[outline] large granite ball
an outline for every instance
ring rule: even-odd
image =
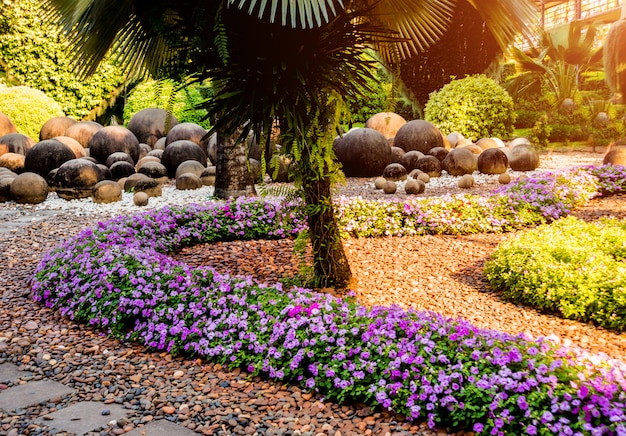
[[[157,141],[161,138],[165,138],[169,131],[178,124],[177,118],[165,110],[158,108],[146,108],[138,112],[132,116],[128,124],[128,129],[135,135],[139,142],[144,143],[153,148]]]
[[[34,146],[35,143],[33,139],[23,134],[17,133],[12,133],[0,137],[0,150],[4,149],[8,152],[26,155],[27,151]],[[0,152],[0,154],[5,154],[1,152]]]
[[[431,148],[444,147],[443,136],[440,130],[431,123],[424,120],[411,120],[400,128],[394,138],[394,146],[399,147],[407,151],[416,150],[426,154]]]
[[[38,174],[31,172],[25,172],[16,177],[11,184],[11,196],[16,203],[33,204],[38,204],[45,201],[49,192],[49,188],[44,178]]]
[[[365,123],[364,127],[371,128],[378,131],[384,135],[386,139],[394,138],[401,127],[406,124],[406,120],[401,116],[392,112],[380,112],[370,117]]]
[[[505,173],[508,167],[508,159],[506,154],[502,148],[487,148],[477,157],[477,165],[478,171],[484,174],[500,174]]]
[[[105,163],[110,155],[116,152],[122,152],[127,153],[132,159],[136,163],[139,159],[140,148],[139,147],[139,142],[135,135],[127,128],[119,126],[107,126],[97,131],[93,136],[89,142],[90,156],[95,158],[100,163]]]
[[[77,158],[71,149],[61,142],[55,139],[49,139],[36,143],[26,154],[24,164],[25,171],[36,173],[45,178],[51,170],[58,168],[67,161]]]
[[[42,141],[47,139],[51,139],[60,136],[64,136],[67,129],[72,125],[77,123],[77,121],[69,117],[65,116],[60,116],[58,117],[54,117],[46,121],[40,130],[39,135],[39,140]]]
[[[94,185],[92,192],[92,200],[96,203],[110,203],[117,202],[121,201],[123,197],[122,193],[122,189],[119,184],[111,180],[104,180]]]
[[[462,176],[466,174],[472,174],[477,168],[477,156],[466,148],[455,148],[450,151],[446,157],[441,163],[442,169],[452,176]]]
[[[0,167],[6,168],[17,173],[20,173],[24,171],[25,156],[20,154],[14,153],[7,153],[0,155]]]
[[[381,175],[386,166],[392,162],[392,155],[391,148],[383,134],[374,129],[366,128],[358,128],[350,131],[341,137],[334,140],[334,147],[337,158],[342,165],[344,174],[349,177],[373,177]]]
[[[200,146],[193,142],[188,140],[178,140],[167,145],[163,153],[161,163],[167,168],[169,177],[175,177],[176,170],[181,163],[188,160],[194,160],[206,167],[207,163],[207,158],[205,153]]]
[[[59,136],[66,136],[71,138],[75,140],[81,144],[85,148],[89,148],[89,143],[94,134],[98,131],[104,127],[102,125],[94,121],[81,121],[71,125],[65,130],[64,134]]]
[[[96,164],[85,159],[73,159],[61,165],[55,172],[52,178],[52,184],[58,196],[67,200],[91,197],[93,188],[96,184],[102,180],[102,173]]]

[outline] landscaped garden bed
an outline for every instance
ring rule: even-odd
[[[547,340],[478,329],[467,322],[395,307],[366,308],[350,298],[340,299],[303,289],[285,290],[215,273],[209,268],[193,268],[169,258],[166,254],[187,245],[226,239],[292,236],[302,228],[297,204],[269,203],[249,200],[178,208],[167,208],[126,218],[117,218],[86,230],[48,255],[40,265],[34,283],[35,298],[71,317],[106,330],[120,338],[138,340],[149,347],[197,355],[318,390],[328,398],[349,399],[383,405],[414,419],[428,420],[431,425],[463,426],[478,431],[528,432],[562,431],[566,428],[586,433],[598,428],[618,433],[624,431],[624,362],[601,362],[579,349],[564,347]],[[454,197],[411,203],[363,204],[358,201],[341,203],[339,212],[344,230],[369,228],[369,234],[417,234],[429,232],[448,233],[500,231],[545,222],[566,214],[596,194],[622,193],[625,178],[620,166],[572,170],[521,181],[484,200]],[[357,216],[385,216],[384,220],[348,226]],[[467,229],[463,223],[474,217],[481,217]],[[434,205],[438,213],[428,213]]]

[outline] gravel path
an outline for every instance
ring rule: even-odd
[[[30,374],[15,382],[0,381],[0,392],[17,384],[40,380],[54,380],[76,389],[74,393],[9,413],[0,410],[0,435],[51,435],[56,433],[35,419],[80,402],[92,400],[122,405],[128,410],[128,416],[93,434],[104,435],[125,433],[154,421],[166,419],[202,434],[229,435],[267,435],[280,434],[298,436],[393,435],[446,435],[446,430],[428,431],[423,426],[405,422],[403,418],[356,404],[342,405],[327,402],[291,386],[250,377],[243,371],[226,372],[219,365],[152,352],[136,345],[118,343],[32,303],[27,280],[46,251],[85,227],[107,217],[104,211],[77,212],[69,209],[0,234],[0,248],[3,254],[0,272],[0,364],[11,363]],[[505,302],[489,289],[481,275],[482,264],[499,242],[510,235],[483,234],[460,237],[434,236],[403,238],[352,239],[344,242],[356,280],[357,297],[367,305],[395,303],[468,319],[479,326],[516,333],[526,331],[535,336],[552,334],[588,349],[607,353],[611,357],[623,358],[626,354],[626,337],[589,325],[564,320]],[[298,266],[292,255],[293,242],[288,240],[221,243],[187,249],[176,255],[192,264],[209,264],[223,271],[242,274],[254,274],[260,281],[270,281],[297,274]],[[589,219],[602,215],[626,216],[626,197],[615,197],[595,201],[577,214]],[[367,184],[373,181],[353,180],[341,190],[344,195],[381,196]],[[587,154],[572,156],[573,164],[596,163],[602,157]],[[0,207],[20,215],[31,212],[8,204]],[[544,155],[543,166],[550,167],[553,157]],[[555,168],[563,163],[554,159]],[[2,220],[12,220],[7,214]]]

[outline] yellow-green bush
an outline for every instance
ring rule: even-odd
[[[41,91],[24,86],[7,87],[0,85],[0,111],[7,115],[16,127],[18,132],[26,135],[36,140],[38,140],[40,130],[45,122],[54,117],[64,115],[63,111],[60,105]]]
[[[511,136],[513,132],[515,119],[515,113],[513,109],[513,100],[506,90],[491,79],[483,75],[475,75],[450,82],[438,91],[431,93],[425,108],[425,119],[434,124],[445,134],[457,132],[474,141],[484,137],[494,137],[507,138]]]
[[[626,222],[615,219],[604,219],[598,222],[588,223],[572,217],[568,217],[523,233],[499,246],[485,266],[484,272],[492,287],[502,292],[503,298],[550,312],[557,313],[565,318],[587,322],[591,321],[606,328],[622,331],[626,331],[626,243]]]

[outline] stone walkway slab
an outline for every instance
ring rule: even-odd
[[[198,436],[199,433],[195,432],[184,427],[166,420],[157,420],[150,423],[143,427],[137,428],[128,433],[125,433],[124,436]]]
[[[28,374],[28,372],[20,371],[17,366],[10,363],[4,363],[0,365],[0,383],[15,382],[20,376]]]
[[[74,389],[54,381],[32,381],[25,384],[14,386],[0,392],[0,408],[9,411],[33,405],[51,398],[65,395],[74,392]]]
[[[101,402],[91,401],[74,404],[68,407],[49,414],[36,420],[39,424],[43,424],[57,431],[72,432],[78,435],[84,435],[84,434],[102,427],[106,427],[109,422],[127,417],[127,411],[121,406],[117,404],[105,404]]]

